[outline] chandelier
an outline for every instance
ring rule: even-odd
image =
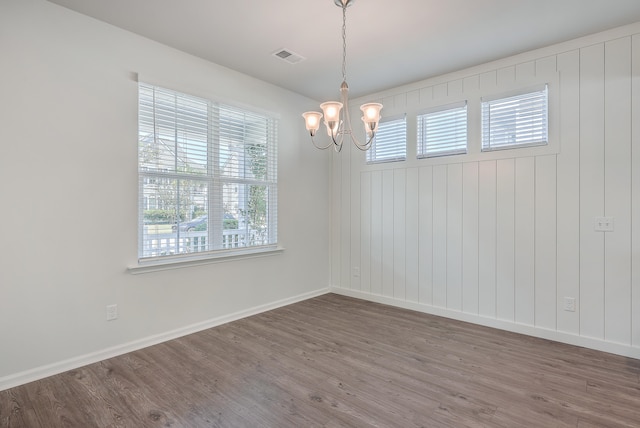
[[[343,42],[342,73],[343,81],[340,87],[341,102],[331,101],[322,103],[320,107],[324,113],[312,111],[306,112],[302,114],[305,120],[306,128],[309,132],[313,145],[320,149],[327,149],[333,145],[336,152],[340,152],[346,135],[358,149],[365,151],[370,148],[377,130],[380,117],[380,111],[383,106],[379,103],[371,103],[363,104],[360,108],[363,113],[362,119],[365,130],[365,144],[361,143],[353,134],[349,112],[348,99],[348,86],[346,80],[346,9],[356,1],[354,0],[334,0],[335,5],[342,8],[343,15],[342,38]],[[320,121],[323,115],[328,134],[331,139],[326,146],[319,146],[313,138],[320,127]]]

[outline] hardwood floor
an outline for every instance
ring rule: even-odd
[[[335,295],[329,294],[251,317],[5,391],[0,392],[0,427],[11,427],[458,427],[640,427],[640,360],[632,359]]]

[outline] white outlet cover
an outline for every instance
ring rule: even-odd
[[[595,217],[594,222],[594,231],[612,232],[614,229],[614,218],[612,217]]]
[[[117,305],[113,304],[115,305],[107,305],[106,310],[106,320],[109,321],[114,320],[118,318],[118,310]]]
[[[564,310],[566,311],[575,312],[576,308],[576,304],[575,303],[576,299],[572,297],[565,297],[564,300]]]

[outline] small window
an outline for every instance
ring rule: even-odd
[[[537,90],[503,98],[496,98],[482,99],[482,150],[487,151],[531,146],[544,145],[548,144],[548,86],[543,87]]]
[[[467,152],[467,102],[464,102],[438,108],[417,116],[417,136],[418,142],[417,157],[422,158],[442,156],[458,154],[463,154]]]
[[[378,129],[371,147],[366,153],[366,157],[367,163],[372,163],[398,161],[402,161],[406,159],[406,115],[399,118],[392,118],[379,122]]]

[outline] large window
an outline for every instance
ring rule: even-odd
[[[139,181],[139,259],[215,251],[232,251],[239,248],[273,246],[277,241],[277,122],[274,118],[237,108],[141,83],[139,87],[139,136],[138,147]]]
[[[390,118],[379,123],[378,128],[371,147],[366,153],[366,159],[368,163],[386,162],[397,161],[401,161],[406,159],[406,117],[404,114],[402,117]]]
[[[424,113],[417,116],[417,138],[418,142],[417,153],[418,158],[434,157],[458,154],[463,154],[467,152],[467,105],[465,101],[461,103],[437,108]]]
[[[482,98],[482,150],[484,151],[541,145],[548,144],[548,89],[546,84],[539,89],[502,98]]]

